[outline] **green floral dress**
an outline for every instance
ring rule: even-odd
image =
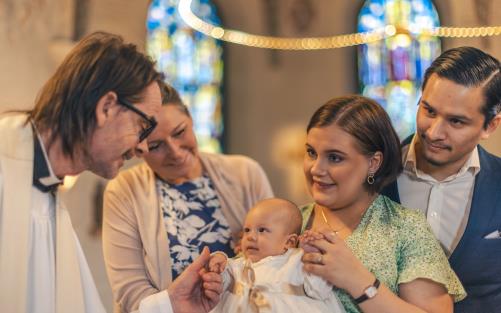
[[[360,223],[350,236],[346,238],[347,245],[364,265],[372,273],[396,295],[399,291],[399,284],[409,282],[419,278],[426,278],[444,285],[455,302],[462,300],[467,295],[458,278],[451,268],[443,251],[433,234],[424,216],[418,211],[407,209],[380,194],[367,210],[362,218]],[[351,296],[342,289],[334,288],[347,313],[356,313],[361,312]],[[315,204],[310,204],[300,209],[303,216],[303,231],[307,228]]]

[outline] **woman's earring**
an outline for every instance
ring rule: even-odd
[[[374,173],[370,172],[369,172],[366,180],[369,185],[370,185],[374,184],[375,180],[374,177]]]

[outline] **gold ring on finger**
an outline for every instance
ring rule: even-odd
[[[323,264],[323,255],[321,254],[319,254],[318,261],[317,263],[319,264]]]

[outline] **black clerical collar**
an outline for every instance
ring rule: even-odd
[[[48,157],[41,141],[41,139],[34,126],[34,156],[33,179],[33,186],[43,192],[56,191],[58,186],[64,182],[56,176],[53,172],[49,162]]]

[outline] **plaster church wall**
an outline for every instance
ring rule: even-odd
[[[27,109],[32,107],[38,90],[52,72],[60,61],[61,56],[59,52],[64,45],[65,39],[70,37],[72,29],[68,27],[73,19],[73,0],[50,0],[33,2],[29,0],[0,0],[0,90],[1,94],[0,111],[8,109]]]
[[[226,123],[226,148],[228,153],[246,154],[259,161],[267,172],[277,196],[288,198],[300,204],[310,201],[303,183],[302,160],[305,127],[312,112],[331,97],[358,92],[355,47],[321,51],[299,52],[276,52],[228,44],[225,47],[225,70],[224,99]],[[71,47],[75,36],[75,14],[76,0],[0,0],[0,111],[11,109],[29,109],[33,105],[37,92]],[[100,238],[90,234],[94,223],[92,199],[96,182],[102,181],[92,174],[83,173],[74,187],[63,195],[72,216],[73,222],[86,254],[104,303],[111,313],[111,294],[103,265]],[[84,33],[101,30],[117,33],[144,48],[146,30],[144,23],[149,0],[124,1],[120,0],[82,0],[88,2]],[[363,1],[312,1],[314,14],[307,30],[299,35],[290,21],[290,0],[277,0],[283,7],[277,12],[279,36],[324,36],[354,32],[356,28],[356,18]],[[270,31],[263,0],[215,0],[225,27],[267,35]],[[443,25],[479,26],[474,4],[483,0],[467,0],[461,1],[442,0],[435,1]],[[484,49],[501,60],[501,37],[493,37],[486,41],[479,39],[447,39],[443,41],[443,49],[464,45],[471,45]],[[483,144],[490,151],[501,156],[501,128]],[[501,15],[491,14],[489,24],[501,26]],[[491,12],[500,12],[501,1],[491,1]]]

